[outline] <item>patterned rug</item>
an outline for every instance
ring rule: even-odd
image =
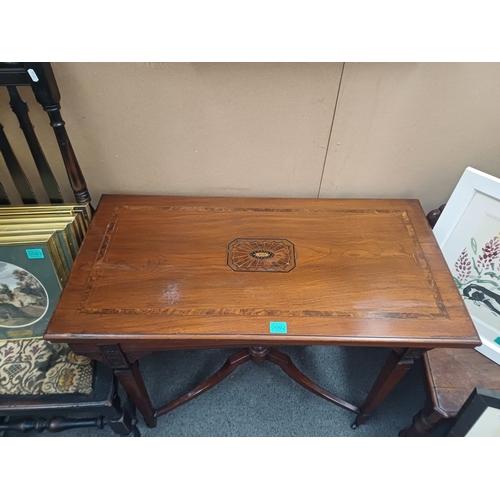
[[[0,342],[0,395],[30,395],[82,393],[87,394],[92,392],[92,387],[94,364],[91,359],[74,354],[66,344],[53,344],[41,339]]]

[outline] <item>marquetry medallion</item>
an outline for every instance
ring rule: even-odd
[[[242,272],[288,272],[295,268],[295,252],[294,245],[289,241],[285,239],[246,239],[238,238],[229,243],[227,253],[227,263],[229,267],[235,271]]]

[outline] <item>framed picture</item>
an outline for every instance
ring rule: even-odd
[[[45,214],[43,213],[36,214],[16,215],[6,214],[5,211],[0,210],[0,215],[2,226],[2,228],[16,228],[20,229],[22,226],[27,224],[36,225],[40,228],[44,228],[44,225],[57,223],[66,224],[73,234],[79,245],[80,245],[83,240],[85,233],[85,227],[76,221],[78,220],[82,222],[83,217],[81,213],[74,215]]]
[[[89,227],[92,216],[92,211],[89,203],[84,204],[51,204],[29,205],[14,206],[10,205],[0,207],[0,214],[8,215],[8,214],[25,216],[34,215],[48,215],[52,214],[71,215],[78,215],[78,224],[83,226],[85,230]]]
[[[74,222],[74,217],[54,217],[53,222],[41,221],[34,221],[30,219],[8,219],[0,216],[0,236],[17,236],[15,235],[48,233],[56,231],[61,243],[65,256],[65,260],[69,271],[72,267],[72,264],[77,254],[83,238],[78,235],[75,231]]]
[[[482,342],[477,350],[500,365],[500,179],[468,167],[462,176],[434,228],[434,234],[475,325]]]
[[[476,388],[469,397],[460,410],[455,419],[455,423],[447,435],[449,437],[500,437],[500,392],[488,390],[483,388]]]
[[[53,232],[49,234],[6,236],[0,236],[0,341],[42,337],[68,277],[68,271],[65,265],[60,242],[56,234]]]

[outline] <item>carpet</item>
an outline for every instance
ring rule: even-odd
[[[219,385],[190,402],[159,418],[157,428],[149,429],[141,419],[138,425],[143,437],[206,437],[210,436],[267,437],[275,436],[288,437],[302,436],[307,437],[396,437],[399,431],[409,425],[413,416],[425,403],[425,391],[422,375],[417,365],[412,369],[379,407],[367,423],[354,430],[350,427],[354,419],[353,414],[316,396],[295,383],[274,364],[267,362],[261,364],[247,363],[238,368]],[[357,406],[362,403],[390,351],[384,348],[299,346],[281,348],[305,374],[320,385]],[[235,353],[235,349],[176,351],[154,353],[140,360],[141,369],[155,407],[183,394],[197,385],[220,368],[228,356]],[[102,429],[77,429],[54,435],[46,433],[40,436],[114,436],[110,428]]]

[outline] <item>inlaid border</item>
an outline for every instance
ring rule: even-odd
[[[159,315],[186,316],[251,316],[316,317],[330,317],[364,319],[426,319],[449,318],[441,296],[407,211],[392,209],[379,210],[375,209],[294,209],[252,208],[235,207],[177,206],[124,205],[116,207],[107,227],[83,294],[78,313],[91,314]],[[162,308],[136,308],[132,309],[118,308],[93,308],[89,306],[89,300],[101,274],[101,268],[111,244],[113,234],[116,229],[119,215],[122,210],[149,211],[248,212],[346,214],[370,215],[377,214],[399,214],[413,244],[415,255],[421,270],[431,290],[439,313],[433,313],[339,311],[303,310],[263,309],[248,309],[242,308],[236,309],[222,308],[218,309],[200,308],[193,309],[172,307]]]

